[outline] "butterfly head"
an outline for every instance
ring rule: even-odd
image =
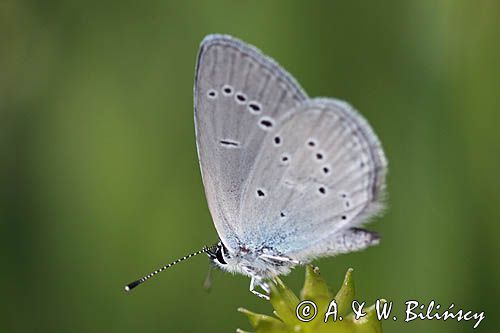
[[[217,266],[222,267],[228,264],[228,261],[230,258],[229,254],[227,249],[223,243],[219,241],[219,242],[206,251],[207,254],[211,261]]]

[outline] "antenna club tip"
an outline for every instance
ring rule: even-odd
[[[136,287],[143,282],[145,281],[142,280],[137,280],[129,284],[124,287],[125,292],[129,292],[130,291]]]

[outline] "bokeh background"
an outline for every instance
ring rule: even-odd
[[[393,301],[399,320],[384,323],[385,332],[472,332],[473,322],[418,321],[403,323],[404,300],[415,299],[486,312],[486,317],[476,332],[499,332],[500,234],[500,2],[496,1],[222,1],[33,1],[3,0],[0,5],[0,232],[0,332],[233,332],[237,327],[249,329],[246,318],[235,310],[240,306],[269,314],[272,307],[248,292],[248,278],[217,272],[211,294],[201,288],[208,267],[206,258],[201,256],[177,266],[128,295],[122,293],[123,284],[161,265],[218,240],[204,196],[196,154],[193,122],[192,91],[195,61],[199,43],[207,33],[229,33],[258,46],[289,70],[311,96],[334,96],[350,101],[368,118],[381,139],[391,164],[388,178],[389,210],[369,226],[383,235],[382,245],[367,251],[316,262],[334,289],[339,287],[347,267],[354,267],[358,298],[371,303],[379,296]],[[303,279],[303,269],[298,269],[284,280],[297,291]]]

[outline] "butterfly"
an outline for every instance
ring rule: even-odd
[[[253,46],[228,35],[209,35],[201,43],[195,71],[194,97],[196,140],[201,171],[207,201],[219,238],[218,243],[177,260],[126,286],[127,291],[176,263],[205,252],[214,265],[226,271],[250,276],[250,292],[269,300],[269,280],[276,276],[288,274],[292,268],[309,263],[314,259],[362,250],[379,242],[379,234],[360,228],[371,218],[381,212],[384,200],[387,160],[379,140],[367,121],[348,103],[334,98],[309,98],[295,79],[276,62]]]

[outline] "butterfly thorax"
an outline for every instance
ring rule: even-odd
[[[208,256],[217,267],[221,269],[232,273],[236,273],[252,277],[267,278],[272,278],[279,275],[287,275],[293,267],[301,263],[283,255],[274,249],[266,247],[255,249],[251,249],[245,246],[241,246],[236,250],[229,249],[220,241],[211,251],[207,252]]]

